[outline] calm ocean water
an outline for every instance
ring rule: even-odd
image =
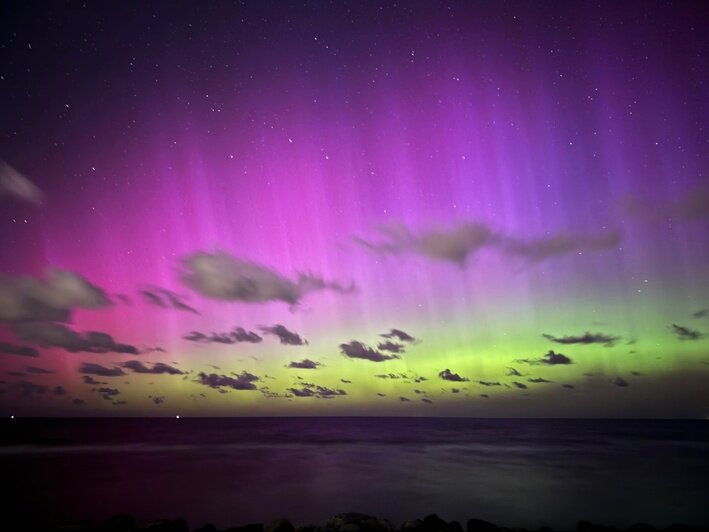
[[[446,520],[477,517],[508,526],[571,528],[581,519],[624,527],[641,520],[662,527],[677,521],[709,527],[709,421],[503,420],[411,418],[242,418],[234,419],[141,419],[3,420],[1,424],[0,469],[9,494],[4,497],[8,523],[25,521],[29,515],[49,525],[87,518],[98,521],[116,513],[130,513],[140,520],[185,517],[192,528],[211,521],[221,528],[286,516],[297,524],[320,523],[339,512],[356,511],[388,518],[397,524],[406,519],[436,512]]]

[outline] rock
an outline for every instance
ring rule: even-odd
[[[658,530],[654,527],[646,523],[636,523],[628,527],[627,532],[655,532]]]
[[[215,525],[211,523],[208,523],[195,530],[195,532],[217,532],[217,529]]]
[[[463,532],[463,529],[460,523],[456,521],[452,521],[448,523],[444,529],[443,528],[444,532]]]
[[[391,522],[385,519],[367,518],[369,519],[362,519],[358,524],[359,528],[361,532],[394,532],[394,527]]]
[[[354,512],[349,512],[336,515],[327,522],[325,526],[325,530],[343,532],[394,532],[394,526],[387,519],[378,519],[370,515]]]
[[[665,530],[665,532],[691,532],[692,528],[689,526],[685,524],[679,524],[675,523],[668,526]]]
[[[92,530],[91,521],[86,520],[70,525],[66,525],[61,527],[57,529],[57,532],[89,532]]]
[[[174,521],[166,520],[162,520],[149,523],[138,528],[139,532],[189,532],[187,525],[185,520],[180,519]]]
[[[105,521],[96,527],[95,532],[136,532],[137,528],[134,519],[129,515],[116,515]]]
[[[616,528],[611,526],[597,525],[592,523],[588,521],[579,521],[576,526],[576,532],[612,532],[616,531]]]
[[[289,520],[285,519],[276,519],[264,527],[263,528],[263,532],[296,532],[294,526]]]
[[[264,532],[264,526],[261,524],[249,524],[239,527],[233,527],[225,530],[222,532]]]
[[[467,532],[498,532],[498,526],[488,521],[477,519],[470,519],[467,523]]]
[[[305,525],[296,528],[296,532],[323,532],[324,529],[317,525]]]
[[[438,517],[437,514],[430,514],[423,519],[423,527],[425,531],[430,532],[442,532],[446,528],[447,524],[444,520]]]
[[[423,530],[423,522],[419,519],[415,519],[406,521],[402,524],[400,528],[400,532],[417,532]]]
[[[582,520],[577,523],[576,528],[576,532],[592,532],[594,531],[596,527],[592,523],[588,521]]]

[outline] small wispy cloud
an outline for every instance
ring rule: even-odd
[[[571,359],[565,355],[560,353],[557,353],[551,350],[540,358],[536,359],[517,359],[516,362],[524,364],[533,365],[567,365],[573,363]]]
[[[550,334],[543,334],[542,336],[548,340],[560,344],[568,345],[571,344],[601,344],[611,348],[622,337],[599,333],[586,332],[581,335],[569,335],[561,337],[557,337]]]
[[[0,196],[6,195],[18,199],[37,205],[41,204],[43,200],[43,195],[40,189],[27,178],[4,161],[0,161]]]
[[[701,332],[687,327],[675,324],[671,324],[670,328],[677,338],[684,341],[688,340],[692,341],[701,339],[705,336]]]
[[[342,354],[348,358],[368,360],[374,362],[381,362],[394,359],[399,359],[400,356],[396,354],[386,354],[367,346],[361,342],[353,340],[348,343],[344,343],[339,346]]]
[[[470,379],[466,377],[461,377],[458,373],[454,373],[449,369],[447,368],[438,373],[439,378],[445,380],[455,382],[466,382],[470,380]]]

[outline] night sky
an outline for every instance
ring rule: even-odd
[[[114,416],[343,415],[637,417],[709,417],[709,90],[707,9],[703,2],[42,2],[10,1],[0,7],[0,415]]]

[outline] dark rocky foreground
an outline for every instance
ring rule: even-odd
[[[322,525],[309,525],[296,527],[287,519],[279,519],[267,524],[254,524],[218,530],[213,524],[206,524],[197,528],[190,528],[184,520],[162,520],[138,525],[130,515],[117,515],[95,526],[88,522],[83,522],[58,528],[55,532],[531,532],[521,528],[506,528],[483,520],[475,519],[468,520],[465,527],[456,521],[447,522],[433,514],[421,519],[408,520],[398,527],[387,520],[357,513],[346,513],[337,515]],[[594,524],[587,521],[580,521],[573,532],[709,532],[709,529],[694,528],[683,524],[673,524],[661,530],[648,524],[638,523],[624,530],[614,527]],[[549,527],[541,527],[537,532],[553,532]]]

